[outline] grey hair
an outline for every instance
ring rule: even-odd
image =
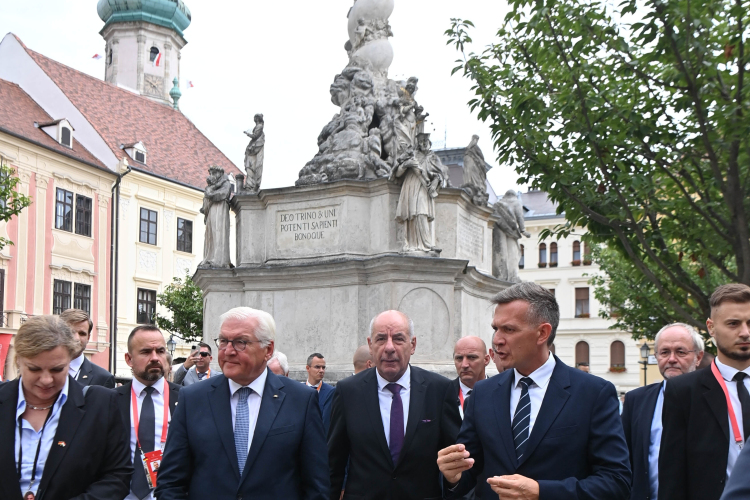
[[[219,330],[223,326],[224,322],[229,319],[233,319],[243,321],[253,319],[257,321],[257,325],[254,331],[247,333],[252,333],[260,343],[261,347],[267,347],[270,343],[275,340],[276,326],[275,321],[269,313],[248,307],[236,307],[226,312],[219,317]]]
[[[491,299],[491,303],[496,305],[507,304],[518,300],[527,302],[529,305],[527,316],[527,320],[536,324],[549,323],[551,326],[551,332],[547,342],[547,346],[551,346],[555,338],[560,316],[559,308],[555,296],[547,289],[535,283],[529,282],[522,282],[514,285],[498,293]]]
[[[694,327],[685,323],[677,322],[666,325],[657,332],[654,342],[655,347],[658,351],[658,343],[662,333],[669,328],[674,327],[681,327],[689,334],[693,342],[696,353],[705,351],[705,346],[703,338]]]
[[[283,353],[277,350],[275,350],[272,356],[268,361],[269,365],[273,360],[277,360],[284,374],[289,374],[289,367],[288,360],[287,356]]]
[[[395,311],[402,315],[406,319],[408,323],[408,334],[411,339],[414,335],[414,324],[410,317],[404,313],[400,311]],[[369,328],[369,335],[372,337],[374,324],[378,317],[384,313],[390,311],[384,311],[379,313],[373,317],[370,323]]]

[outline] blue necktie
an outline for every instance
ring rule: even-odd
[[[389,449],[391,453],[394,466],[396,466],[403,446],[404,438],[404,416],[403,403],[400,395],[401,385],[394,383],[389,383],[385,388],[392,392],[393,396],[390,415]]]
[[[512,424],[512,429],[517,459],[519,462],[523,456],[529,436],[530,418],[531,411],[529,391],[529,386],[533,384],[533,380],[527,377],[523,377],[520,381],[522,392],[515,413]]]
[[[240,475],[242,475],[248,454],[248,448],[250,424],[249,419],[248,400],[251,390],[249,387],[243,387],[238,390],[239,398],[236,410],[234,435],[235,437],[235,444]]]

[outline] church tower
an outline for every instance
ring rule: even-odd
[[[100,33],[106,42],[105,81],[134,91],[165,104],[171,104],[169,94],[174,77],[180,79],[180,66],[181,50],[187,43],[182,32],[191,24],[191,13],[182,0],[99,0],[97,7],[98,14],[105,24]]]

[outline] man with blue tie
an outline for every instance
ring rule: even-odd
[[[274,352],[275,322],[269,313],[245,307],[237,307],[219,317],[220,332],[216,342],[223,375],[217,375],[202,383],[194,384],[181,390],[177,410],[172,420],[154,495],[160,500],[236,500],[255,498],[294,500],[325,500],[330,490],[326,444],[316,391],[311,391],[303,385],[271,373],[266,364]]]
[[[492,324],[494,330],[493,347],[506,371],[497,376],[477,383],[465,407],[464,421],[456,444],[439,451],[437,463],[444,478],[444,497],[451,499],[458,498],[475,485],[477,496],[485,500],[493,498],[534,500],[547,499],[628,500],[631,478],[627,446],[623,434],[616,391],[611,383],[567,366],[549,351],[559,322],[559,308],[554,295],[546,289],[534,283],[519,283],[497,294],[492,301],[496,306]]]

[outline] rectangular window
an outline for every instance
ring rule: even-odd
[[[64,189],[56,188],[56,209],[55,228],[72,232],[73,230],[73,193]]]
[[[152,290],[138,288],[137,293],[137,323],[142,324],[152,324],[156,306],[156,291]]]
[[[141,208],[140,213],[140,233],[139,242],[146,243],[152,245],[156,245],[157,241],[156,237],[157,233],[157,212],[145,208]]]
[[[575,317],[580,318],[589,318],[589,288],[588,287],[584,288],[575,288]]]
[[[71,308],[71,282],[62,280],[54,280],[53,289],[53,314],[58,315],[64,311]]]
[[[177,218],[177,245],[176,249],[183,252],[192,253],[192,245],[193,223],[185,219]]]
[[[92,198],[77,194],[76,197],[75,233],[86,236],[91,236],[92,218]]]
[[[91,290],[91,286],[83,284],[76,283],[74,286],[74,308],[82,310],[86,312],[90,317]]]

